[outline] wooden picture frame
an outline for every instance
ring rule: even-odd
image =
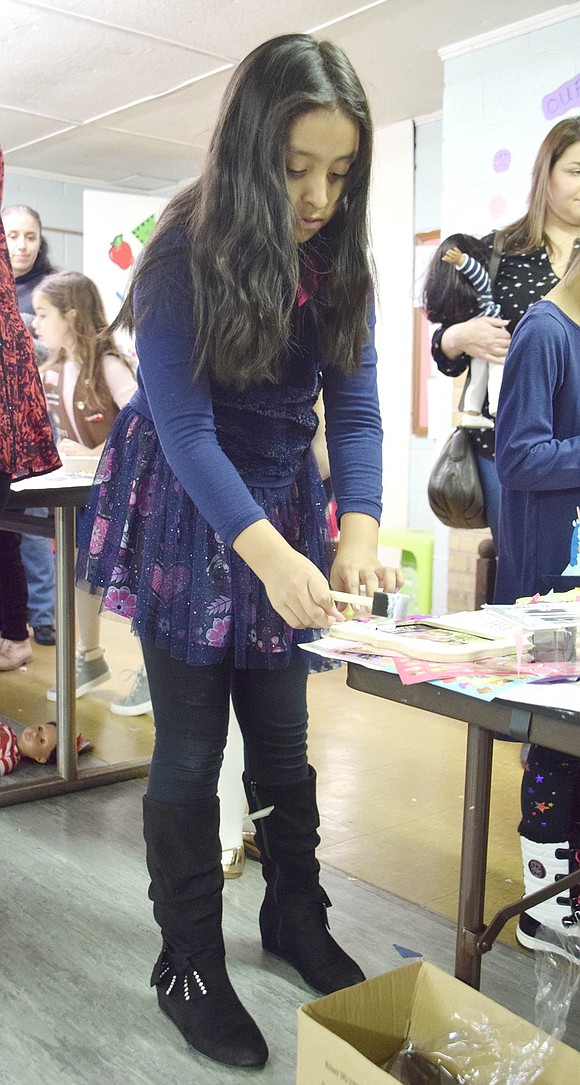
[[[440,231],[431,231],[427,233],[420,233],[415,236],[415,284],[413,338],[412,431],[415,436],[427,436],[429,427],[428,408],[428,381],[433,375],[434,364],[431,354],[431,338],[433,329],[421,305],[421,299],[424,277],[431,258],[440,241]]]

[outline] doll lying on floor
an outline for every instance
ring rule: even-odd
[[[11,727],[5,724],[0,724],[0,776],[6,775],[14,770],[20,762],[23,756],[42,764],[56,761],[57,728],[54,722],[47,723],[27,727],[21,734],[17,734]],[[80,734],[77,738],[77,754],[88,752],[94,747]]]

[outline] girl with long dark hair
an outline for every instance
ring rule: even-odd
[[[136,330],[139,389],[116,422],[103,454],[90,504],[91,526],[79,556],[79,573],[104,592],[104,606],[114,606],[120,592],[131,598],[134,628],[142,640],[157,733],[144,805],[144,831],[154,910],[164,941],[152,978],[160,1005],[194,1048],[225,1064],[261,1067],[269,1054],[263,1036],[230,985],[225,967],[221,917],[222,874],[217,782],[227,731],[230,692],[246,746],[244,781],[251,811],[273,805],[272,814],[256,823],[266,893],[259,916],[263,948],[291,963],[316,990],[328,993],[363,979],[361,969],[331,938],[326,919],[329,900],[319,883],[316,776],[307,759],[306,655],[298,648],[341,617],[329,588],[350,592],[400,587],[399,572],[383,567],[376,553],[381,506],[381,433],[373,339],[374,311],[366,224],[373,133],[367,99],[350,62],[338,46],[296,33],[264,43],[241,62],[228,87],[202,176],[169,203],[138,267],[116,325]],[[327,439],[341,531],[336,556],[331,552],[325,520],[326,497],[310,446],[318,424],[314,404],[323,389]]]

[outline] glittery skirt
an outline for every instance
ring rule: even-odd
[[[78,539],[77,579],[89,581],[91,591],[103,590],[103,609],[130,618],[134,632],[177,658],[196,666],[219,662],[233,649],[234,666],[241,668],[277,668],[287,665],[293,645],[319,639],[321,630],[292,630],[271,606],[263,585],[247,565],[217,534],[202,516],[169,467],[152,422],[128,406],[117,416],[102,454]],[[326,497],[313,457],[309,457],[293,483],[277,487],[249,487],[253,497],[288,543],[311,561],[328,577],[333,554],[326,521]],[[311,670],[329,669],[324,660],[308,652]]]

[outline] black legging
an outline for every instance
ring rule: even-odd
[[[3,637],[11,640],[20,642],[28,638],[27,620],[28,600],[28,592],[25,571],[20,551],[21,535],[12,532],[0,531],[0,630]]]
[[[217,665],[193,666],[173,658],[144,639],[142,646],[153,708],[156,735],[147,788],[148,797],[157,802],[184,805],[215,796],[228,727],[230,694],[244,740],[246,774],[261,784],[291,784],[308,777],[306,687],[308,672],[308,656],[296,647],[289,666],[274,670],[238,670],[233,667],[229,658]]]
[[[11,476],[4,472],[0,472],[0,513],[2,513],[7,503],[11,484]]]
[[[537,843],[567,842],[580,847],[580,759],[540,746],[532,745],[529,751],[522,781],[521,794],[522,819],[519,828],[520,834]]]

